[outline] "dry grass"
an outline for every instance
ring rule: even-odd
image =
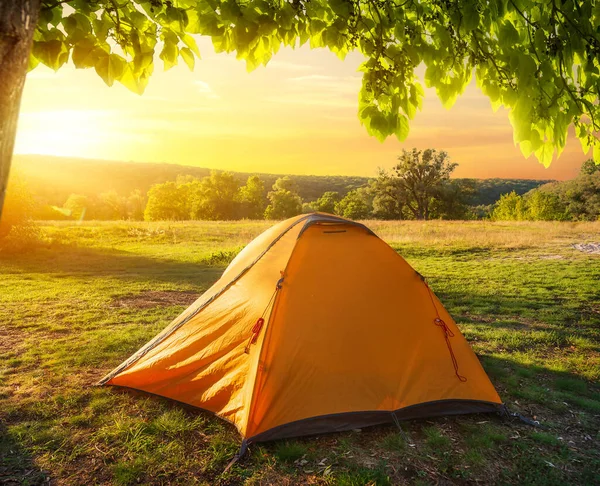
[[[528,222],[448,221],[363,221],[386,241],[392,244],[414,244],[446,247],[457,246],[506,249],[515,248],[551,248],[556,247],[563,248],[567,245],[578,243],[600,242],[600,222]]]

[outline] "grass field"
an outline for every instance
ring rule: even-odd
[[[600,223],[367,222],[372,228],[426,277],[473,347],[508,408],[539,420],[545,428],[534,428],[517,421],[482,415],[404,422],[404,436],[392,426],[252,446],[249,454],[224,475],[223,469],[241,443],[233,427],[213,417],[157,397],[91,385],[145,343],[213,283],[239,249],[268,226],[268,222],[199,223],[90,223],[59,223],[43,226],[46,244],[19,254],[0,252],[0,484],[250,484],[532,484],[600,484],[600,254],[587,254],[571,247],[576,243],[600,242]]]

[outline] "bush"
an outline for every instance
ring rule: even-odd
[[[0,222],[0,250],[4,252],[14,252],[26,250],[38,244],[41,238],[41,232],[32,219],[32,215],[35,209],[35,202],[22,178],[17,174],[13,173],[10,178]]]

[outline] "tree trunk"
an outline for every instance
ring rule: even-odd
[[[40,8],[40,0],[0,0],[0,217],[1,219],[15,139],[21,96],[26,76],[33,35],[37,24]]]

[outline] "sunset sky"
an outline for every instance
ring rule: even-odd
[[[444,149],[458,165],[455,177],[489,177],[563,179],[574,177],[582,161],[586,159],[577,140],[572,136],[562,156],[547,170],[533,157],[525,159],[513,143],[511,127],[505,109],[494,113],[489,102],[472,83],[451,110],[444,109],[432,90],[427,90],[423,109],[412,123],[410,136],[403,144],[392,138],[382,144],[367,135],[356,115],[360,76],[357,69],[362,59],[360,55],[351,55],[343,62],[326,50],[282,49],[267,66],[248,74],[244,64],[231,55],[215,54],[209,39],[199,39],[202,58],[191,73],[183,63],[164,73],[161,60],[144,95],[135,95],[117,83],[109,89],[93,70],[76,70],[70,64],[56,73],[41,66],[28,75],[23,100],[15,150],[17,154],[42,154],[143,162],[166,162],[237,171],[303,174],[375,175],[378,167],[391,167],[401,150],[414,147]]]

